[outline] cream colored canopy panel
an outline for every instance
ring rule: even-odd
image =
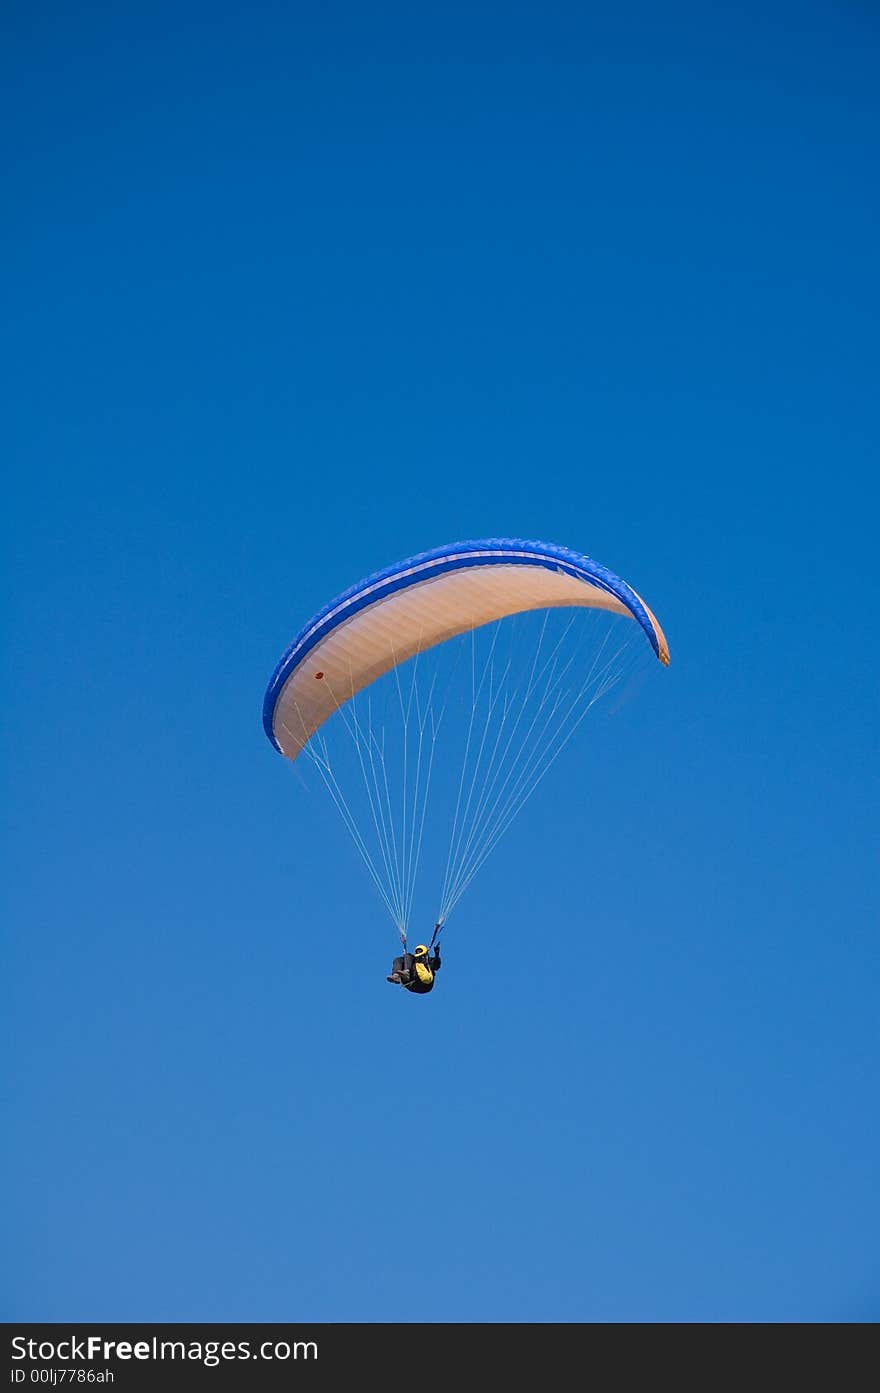
[[[276,695],[271,723],[274,740],[283,755],[294,760],[312,734],[340,707],[361,690],[400,663],[448,639],[512,614],[552,607],[581,606],[633,617],[631,608],[610,592],[570,574],[520,563],[459,569],[417,583],[372,603],[341,622],[307,652]]]

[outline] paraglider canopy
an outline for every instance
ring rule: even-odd
[[[317,729],[344,703],[393,668],[451,638],[516,613],[547,608],[580,606],[630,616],[640,625],[661,664],[669,663],[669,649],[659,624],[640,596],[624,581],[590,558],[552,543],[511,539],[488,539],[447,545],[413,556],[368,577],[332,600],[305,625],[281,658],[270,681],[264,701],[264,729],[277,750],[294,760]]]
[[[442,876],[432,944],[468,885],[594,705],[632,673],[639,662],[669,664],[669,650],[659,623],[635,589],[605,567],[576,551],[543,541],[491,538],[446,545],[408,558],[369,576],[331,600],[302,628],[279,661],[265,694],[262,722],[273,746],[291,762],[304,753],[327,789],[405,945],[421,855],[438,860]],[[434,759],[443,730],[443,756]]]

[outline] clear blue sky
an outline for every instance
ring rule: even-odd
[[[168,5],[7,5],[2,19],[4,364],[4,840],[4,1318],[61,1320],[864,1321],[879,1318],[876,597],[878,13],[870,4],[199,5]],[[281,651],[312,610],[366,572],[426,546],[491,533],[543,537],[584,550],[632,581],[663,621],[673,658],[606,742],[580,742],[486,867],[449,929],[443,979],[418,1002],[383,981],[396,939],[326,802],[306,796],[261,731],[262,690]]]

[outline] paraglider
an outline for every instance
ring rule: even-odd
[[[417,994],[426,994],[432,990],[435,982],[436,973],[441,969],[440,945],[436,945],[432,954],[428,945],[420,944],[415,947],[412,954],[404,953],[393,960],[392,973],[385,979],[391,983],[396,983]]]
[[[670,652],[659,622],[636,591],[607,568],[577,552],[548,542],[494,538],[447,545],[412,556],[373,574],[336,596],[305,624],[279,660],[264,697],[263,722],[269,741],[291,763],[304,754],[326,787],[400,936],[404,959],[388,978],[421,995],[431,990],[439,963],[438,937],[467,887],[596,702],[620,683],[643,653],[667,666]],[[426,843],[443,869],[432,937],[423,953],[407,954],[407,932]],[[445,804],[445,813],[428,820],[428,802]]]

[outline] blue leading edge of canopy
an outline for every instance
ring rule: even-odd
[[[655,625],[639,596],[619,577],[602,565],[571,549],[545,542],[503,538],[493,538],[445,545],[402,560],[361,580],[332,599],[305,624],[283,654],[270,679],[263,702],[263,725],[269,740],[283,754],[274,733],[274,713],[279,696],[292,672],[322,639],[361,610],[403,589],[421,584],[449,571],[484,565],[522,565],[562,571],[610,593],[626,606],[645,632],[658,658],[661,652]],[[420,568],[417,577],[409,574],[414,568]],[[488,552],[492,555],[473,555]]]

